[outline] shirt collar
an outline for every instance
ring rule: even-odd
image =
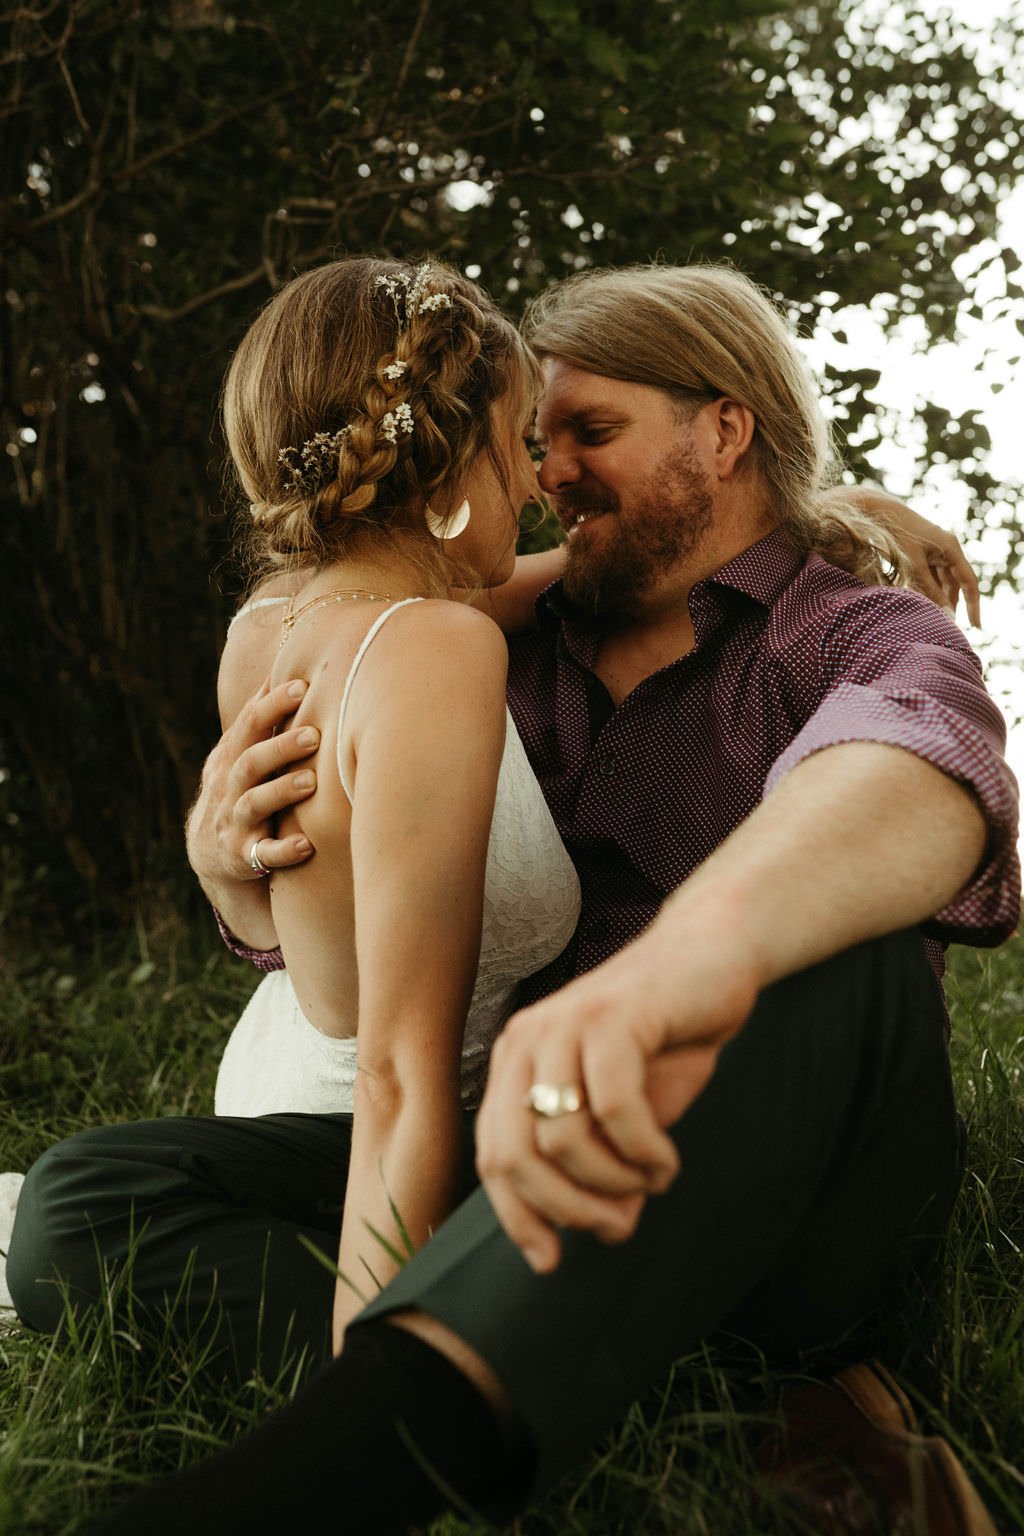
[[[694,594],[710,586],[720,586],[738,591],[766,608],[771,608],[804,563],[805,556],[795,548],[787,531],[778,526],[693,588]]]

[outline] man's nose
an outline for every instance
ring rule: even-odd
[[[565,486],[577,483],[581,476],[580,466],[575,456],[570,451],[552,446],[547,451],[538,469],[538,479],[542,489],[548,494],[555,494]]]

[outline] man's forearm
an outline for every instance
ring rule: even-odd
[[[203,891],[220,921],[223,936],[231,948],[235,949],[234,939],[242,951],[278,951],[279,945],[265,882],[257,889],[254,884],[236,884],[225,888],[219,897],[200,880]]]
[[[941,910],[970,879],[981,859],[986,841],[985,820],[971,792],[927,762],[900,748],[856,741],[823,750],[797,766],[666,904],[648,933],[653,944],[677,946],[682,935],[717,935],[742,951],[757,989],[866,939],[917,924]]]

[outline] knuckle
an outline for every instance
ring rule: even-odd
[[[286,734],[270,737],[267,742],[268,754],[271,764],[275,769],[288,762],[291,755],[289,749],[290,737]]]
[[[255,790],[250,789],[243,792],[236,801],[234,809],[234,819],[236,826],[243,832],[250,830],[260,819],[256,798]]]
[[[482,1178],[493,1181],[497,1181],[510,1179],[516,1167],[516,1159],[512,1154],[499,1148],[491,1147],[478,1152],[477,1161],[478,1170]]]
[[[263,730],[263,720],[261,702],[257,699],[249,699],[243,707],[237,718],[237,723],[248,735]]]
[[[600,1085],[590,1094],[590,1109],[594,1118],[603,1124],[617,1124],[627,1117],[633,1107],[629,1098],[620,1088],[609,1085]]]
[[[529,1042],[532,1037],[533,1029],[533,1021],[532,1010],[527,1010],[514,1015],[508,1022],[499,1038],[499,1043],[503,1044],[506,1053],[514,1046],[521,1046]]]
[[[567,1117],[563,1120],[555,1119],[538,1125],[536,1134],[538,1145],[546,1156],[553,1157],[563,1156],[571,1152],[579,1141],[579,1129],[570,1123],[576,1117]]]

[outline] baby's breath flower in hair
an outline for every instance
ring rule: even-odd
[[[387,292],[392,301],[400,334],[407,328],[412,319],[422,313],[452,308],[452,301],[450,295],[442,291],[431,292],[428,288],[432,269],[430,263],[423,263],[413,274],[401,273],[394,277],[383,274],[377,276],[374,283]]]
[[[397,444],[399,433],[405,436],[412,435],[414,428],[414,421],[411,408],[408,403],[402,402],[392,411],[387,412],[381,421],[380,428],[381,435],[393,444]]]
[[[276,459],[284,471],[286,481],[294,488],[310,494],[320,489],[337,474],[339,449],[352,428],[347,425],[334,433],[318,432],[298,448],[287,447],[279,451]]]
[[[384,367],[383,372],[384,376],[390,381],[394,382],[401,378],[408,370],[408,363],[402,360],[397,360]]]

